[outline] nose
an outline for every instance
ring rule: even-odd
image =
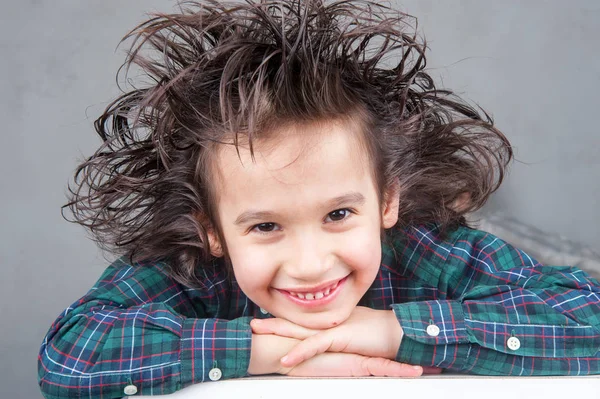
[[[335,258],[329,244],[327,238],[316,232],[306,232],[306,231],[294,237],[287,263],[286,271],[289,276],[299,281],[310,282],[320,282],[326,275],[328,271],[332,268]]]

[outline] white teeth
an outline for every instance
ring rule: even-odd
[[[310,300],[317,300],[321,299],[326,296],[328,296],[331,292],[332,291],[336,289],[339,283],[339,281],[322,291],[320,291],[313,293],[301,293],[291,292],[290,290],[290,294],[296,296],[301,299]]]

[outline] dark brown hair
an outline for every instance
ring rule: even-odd
[[[463,214],[480,208],[500,183],[512,155],[510,145],[485,112],[479,112],[449,91],[437,89],[426,70],[425,43],[417,38],[416,19],[385,6],[365,1],[288,0],[227,3],[208,0],[181,3],[178,14],[156,14],[125,37],[132,42],[123,71],[138,67],[147,80],[141,88],[134,87],[114,101],[94,123],[103,143],[97,151],[77,168],[68,205],[76,222],[88,228],[102,248],[129,255],[132,262],[166,260],[175,279],[192,286],[201,261],[210,260],[206,228],[217,225],[211,181],[211,156],[226,137],[241,138],[252,147],[253,140],[277,124],[344,118],[358,118],[368,145],[380,194],[396,178],[400,183],[400,226],[436,223],[444,230],[465,222]]]

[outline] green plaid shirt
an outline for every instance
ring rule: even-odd
[[[405,333],[397,355],[398,361],[427,366],[436,366],[456,372],[492,375],[579,375],[600,373],[600,283],[576,268],[543,266],[523,252],[487,233],[462,227],[441,239],[436,228],[419,227],[392,231],[388,244],[382,243],[383,256],[379,274],[359,304],[377,309],[393,309]],[[198,289],[181,286],[166,275],[162,264],[129,265],[122,258],[111,265],[87,294],[59,315],[43,341],[38,359],[40,387],[46,398],[118,398],[134,390],[143,395],[167,394],[189,385],[214,379],[246,376],[250,357],[251,339],[250,319],[269,317],[247,298],[234,280],[228,279],[222,266],[216,261],[203,269],[203,287]]]

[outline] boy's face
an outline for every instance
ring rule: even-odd
[[[359,134],[349,122],[300,124],[275,133],[276,139],[255,143],[255,158],[253,162],[248,149],[239,147],[241,160],[233,146],[221,146],[218,155],[219,182],[217,186],[218,217],[237,282],[246,295],[255,303],[273,315],[309,328],[322,329],[341,323],[347,319],[376,276],[381,262],[381,228],[390,228],[396,223],[398,215],[398,192],[390,192],[389,201],[380,206],[366,151],[360,144]]]

